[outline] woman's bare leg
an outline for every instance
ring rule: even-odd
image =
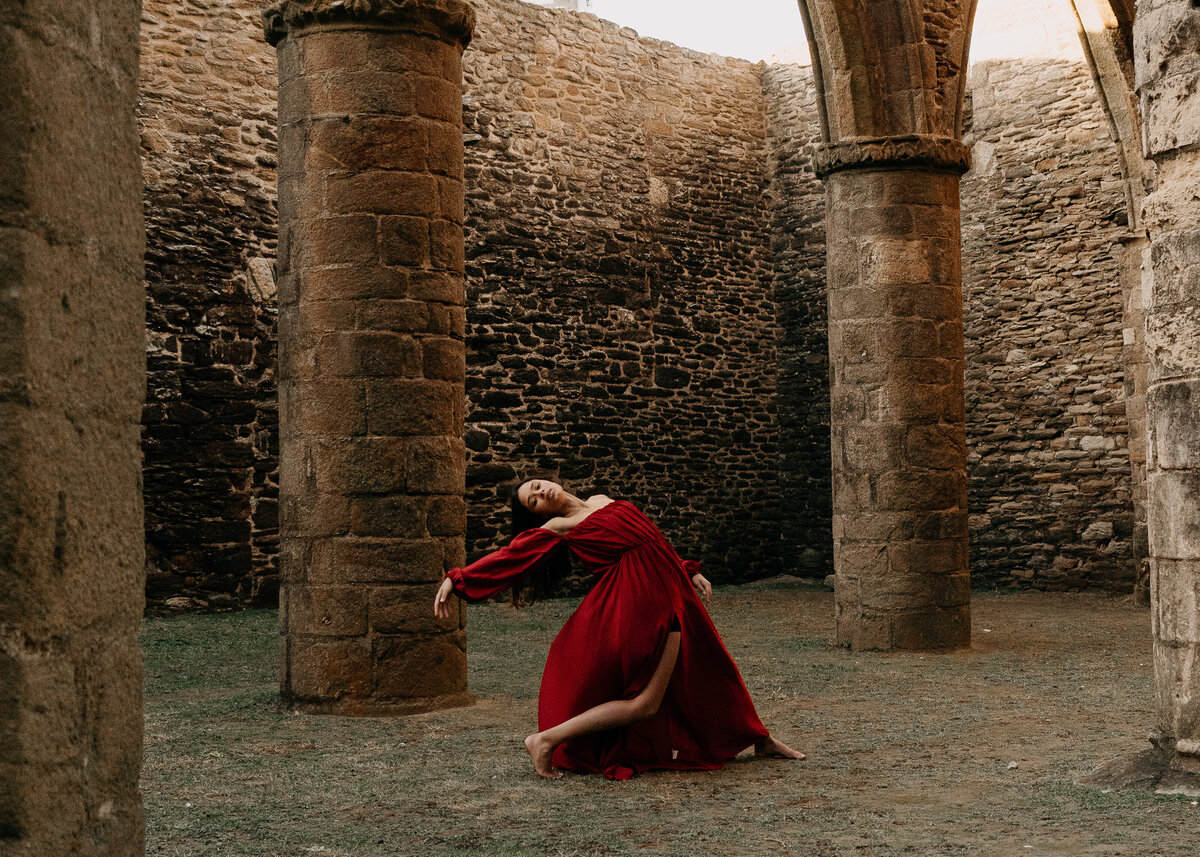
[[[806,759],[806,755],[793,749],[770,735],[756,742],[755,747],[755,755],[759,757],[773,757],[800,760]]]
[[[562,776],[552,768],[551,758],[554,748],[565,741],[584,735],[621,727],[649,718],[658,711],[674,668],[680,647],[681,632],[669,632],[663,653],[653,675],[645,687],[636,697],[626,700],[614,700],[600,704],[577,715],[550,729],[527,736],[525,746],[532,758],[537,772],[541,777],[556,778]]]

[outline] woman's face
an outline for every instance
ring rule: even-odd
[[[518,500],[530,511],[545,517],[554,517],[561,513],[564,501],[564,492],[561,486],[552,481],[543,479],[533,479],[522,484],[518,490]]]

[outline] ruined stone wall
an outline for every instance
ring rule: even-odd
[[[1124,410],[1120,262],[1126,215],[1117,157],[1086,64],[1061,55],[1080,53],[1073,32],[1060,21],[1042,19],[1038,48],[1054,58],[995,58],[973,66],[966,133],[977,165],[962,181],[972,573],[975,585],[1129,589],[1133,584],[1131,482]],[[777,313],[780,322],[779,377],[782,491],[811,506],[783,526],[785,569],[790,556],[799,556],[803,574],[828,561],[829,516],[828,389],[825,328],[823,195],[809,168],[810,150],[817,133],[808,68],[779,64],[765,67],[763,77],[771,125],[773,231]],[[989,21],[981,34],[987,56],[1015,43]]]
[[[965,139],[973,146],[974,167],[962,182],[971,563],[974,584],[1047,588],[1103,587],[1126,592],[1133,588],[1132,484],[1127,443],[1122,356],[1122,297],[1119,264],[1126,214],[1117,155],[1084,60],[1004,58],[973,65]]]
[[[762,67],[763,90],[769,121],[768,165],[775,308],[779,333],[777,359],[780,448],[778,466],[784,514],[780,523],[782,568],[787,572],[808,576],[823,576],[832,570],[832,534],[829,387],[825,282],[825,193],[812,168],[812,155],[821,138],[811,66],[777,63]]]
[[[144,0],[142,18],[139,117],[145,183],[148,393],[143,419],[148,591],[152,604],[171,596],[191,597],[193,607],[274,603],[277,592],[277,424],[275,398],[275,305],[272,267],[276,237],[276,81],[274,53],[262,39],[259,0]]]
[[[478,34],[464,56],[467,196],[469,551],[473,556],[506,538],[505,488],[519,473],[557,476],[579,491],[602,491],[642,503],[685,554],[705,558],[718,581],[781,570],[818,575],[830,570],[828,373],[825,325],[823,190],[810,171],[818,130],[809,69],[791,64],[752,65],[644,39],[592,16],[492,0],[478,3]],[[1121,412],[1120,299],[1113,243],[1123,230],[1117,164],[1083,59],[1000,59],[976,67],[973,128],[977,166],[962,183],[973,566],[979,584],[1125,587],[1129,548],[1128,463]],[[142,127],[147,189],[150,393],[144,429],[151,595],[197,594],[211,604],[273,598],[275,530],[274,319],[274,54],[261,39],[257,3],[148,0],[143,20]],[[1069,47],[1061,22],[1045,32]]]
[[[697,53],[643,38],[591,16],[539,9],[511,0],[479,3],[476,36],[464,58],[467,207],[468,341],[467,424],[470,555],[495,546],[506,534],[506,489],[519,474],[557,475],[574,490],[599,491],[636,501],[658,522],[684,555],[705,560],[714,580],[728,581],[777,571],[780,511],[775,413],[775,322],[766,167],[766,124],[759,72],[751,63]]]
[[[497,495],[516,473],[552,473],[580,490],[604,491],[642,503],[687,554],[707,558],[719,580],[777,569],[779,497],[776,478],[775,345],[762,89],[755,66],[645,39],[594,17],[499,0],[480,4],[477,34],[465,57],[464,117],[467,135],[468,411],[470,550],[476,553],[505,539],[506,524]],[[151,597],[194,595],[210,606],[272,600],[275,580],[274,243],[275,59],[259,35],[258,4],[244,0],[205,3],[147,0],[143,19],[142,126],[147,191],[150,389],[145,421],[147,532]]]

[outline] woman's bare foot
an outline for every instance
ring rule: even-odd
[[[562,773],[555,770],[552,765],[552,757],[553,747],[542,737],[542,733],[536,733],[526,737],[524,742],[526,749],[533,761],[536,772],[541,777],[554,779],[562,777]]]
[[[767,737],[755,743],[755,756],[760,757],[770,757],[800,760],[806,759],[806,755],[793,749],[771,736]]]

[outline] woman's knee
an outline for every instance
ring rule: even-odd
[[[656,670],[649,683],[632,701],[632,716],[639,720],[646,720],[656,715],[662,703],[679,652],[681,637],[680,632],[674,631],[669,634],[665,648]]]
[[[646,720],[656,716],[662,704],[663,694],[653,692],[648,689],[641,693],[632,700],[633,716],[638,720]]]

